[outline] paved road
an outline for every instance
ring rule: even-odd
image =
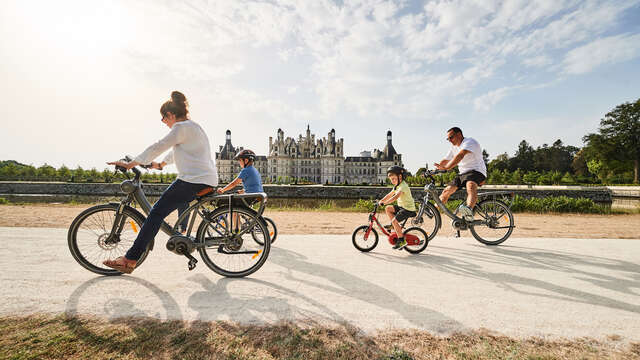
[[[391,328],[418,328],[441,334],[459,330],[485,328],[512,336],[530,335],[604,338],[615,333],[628,341],[640,341],[640,240],[526,239],[511,239],[499,247],[488,247],[469,239],[436,238],[422,255],[411,255],[403,251],[395,251],[382,241],[373,253],[361,254],[351,245],[350,236],[281,236],[275,244],[268,261],[258,272],[246,279],[225,279],[212,272],[202,263],[192,272],[187,271],[185,260],[158,246],[143,266],[130,276],[100,277],[83,269],[72,258],[66,246],[66,230],[60,229],[0,228],[0,315],[41,312],[59,313],[64,311],[99,315],[111,318],[126,316],[153,316],[161,319],[210,320],[227,320],[249,323],[275,322],[282,319],[328,323],[350,323],[366,331]]]

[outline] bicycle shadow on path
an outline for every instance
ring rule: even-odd
[[[116,352],[128,357],[132,351],[139,357],[147,358],[151,356],[149,349],[134,345],[153,339],[164,339],[169,338],[184,326],[182,312],[179,305],[171,295],[150,282],[139,278],[128,276],[101,276],[88,280],[77,287],[69,297],[66,305],[64,323],[80,340],[96,349],[101,349],[108,352]],[[100,295],[102,301],[93,303],[102,303],[103,315],[99,315],[111,324],[117,324],[128,328],[130,337],[122,340],[110,333],[106,333],[97,329],[80,316],[87,314],[79,308],[85,307],[84,303],[91,302],[90,296]],[[120,286],[125,286],[128,290],[139,291],[147,291],[160,301],[164,314],[156,313],[151,314],[141,308],[124,293],[116,295],[105,293],[103,289],[107,283],[116,283]],[[169,322],[159,323],[155,320],[166,320]],[[83,295],[90,299],[83,299]],[[200,325],[197,330],[202,330]],[[95,307],[93,313],[97,313]]]
[[[462,249],[444,246],[429,246],[425,253],[415,256],[400,258],[381,253],[370,253],[365,255],[389,262],[436,270],[455,275],[489,281],[500,285],[503,289],[521,294],[593,305],[640,314],[640,265],[629,261],[602,257],[529,247],[506,245],[491,247],[476,244],[471,246],[479,250]],[[535,277],[520,275],[514,272],[490,271],[491,265],[501,265],[519,268],[560,272],[565,277],[590,283],[596,287],[638,297],[638,303],[630,303],[589,291],[556,284],[544,280],[539,276]],[[432,248],[451,254],[444,256],[427,252]],[[526,291],[520,288],[522,286],[538,288],[540,292]]]
[[[350,298],[364,302],[396,314],[414,327],[424,329],[441,334],[447,334],[457,331],[468,330],[465,326],[457,320],[432,309],[410,303],[390,290],[372,282],[335,267],[312,262],[307,256],[294,251],[281,248],[277,248],[270,256],[269,260],[288,270],[281,275],[288,281],[313,288],[339,296]],[[329,281],[329,283],[311,280],[315,276]],[[332,298],[323,300],[331,304]],[[359,311],[355,307],[352,311]],[[296,273],[302,273],[299,277]]]

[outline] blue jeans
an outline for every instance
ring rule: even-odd
[[[179,231],[183,232],[186,231],[188,225],[189,219],[189,215],[187,215],[180,223],[178,227]],[[190,202],[190,201],[182,203],[178,207],[178,217],[179,217],[188,209]]]
[[[180,206],[183,206],[193,200],[198,192],[209,186],[205,184],[196,184],[177,179],[166,189],[158,200],[153,206],[148,216],[144,222],[132,246],[127,252],[125,258],[132,260],[138,260],[144,252],[152,239],[154,239],[166,217]]]

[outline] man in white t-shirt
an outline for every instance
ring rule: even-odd
[[[448,170],[452,169],[457,165],[459,168],[459,173],[453,181],[449,183],[440,196],[441,202],[446,203],[451,195],[456,192],[459,188],[466,188],[467,192],[467,196],[466,205],[462,204],[459,208],[459,211],[463,217],[469,221],[473,219],[473,209],[477,201],[477,194],[478,186],[483,184],[486,179],[487,172],[480,145],[474,138],[464,138],[461,128],[453,127],[447,131],[447,140],[453,145],[443,160],[439,163],[434,164],[437,169],[442,170]]]

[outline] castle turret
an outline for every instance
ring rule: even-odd
[[[393,160],[395,155],[397,155],[397,153],[392,144],[392,132],[389,130],[387,133],[387,144],[383,150],[386,160]]]

